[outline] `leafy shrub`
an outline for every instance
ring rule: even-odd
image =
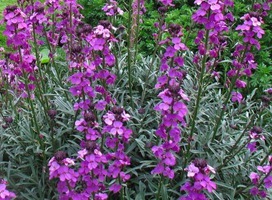
[[[241,10],[234,12],[237,22],[232,17],[232,1],[194,1],[197,5],[191,9],[184,1],[175,1],[182,9],[176,9],[171,5],[172,1],[162,0],[146,4],[147,10],[153,10],[143,16],[145,9],[143,1],[122,1],[119,8],[116,1],[106,1],[105,8],[102,1],[81,1],[85,7],[94,6],[97,11],[104,7],[105,14],[94,13],[89,10],[81,12],[92,19],[92,26],[84,22],[77,2],[72,0],[42,2],[19,1],[17,6],[9,6],[5,9],[4,18],[6,25],[7,46],[11,51],[1,48],[0,72],[1,124],[0,173],[7,181],[1,179],[0,188],[0,199],[14,199],[14,191],[19,199],[181,199],[256,199],[271,198],[272,164],[271,150],[272,138],[270,126],[272,89],[266,81],[270,81],[269,53],[260,50],[260,40],[263,36],[262,26],[268,4],[253,5],[255,12],[250,11],[243,0],[237,4]],[[263,81],[262,92],[253,86],[259,75],[259,81]],[[265,58],[263,64],[257,67],[254,56]],[[249,13],[240,19],[240,12]],[[126,27],[118,26],[126,20]],[[106,15],[108,20],[99,20]],[[251,88],[246,84],[251,81]],[[190,21],[192,15],[194,26]],[[115,16],[124,13],[122,17]],[[134,26],[140,22],[141,26]]]

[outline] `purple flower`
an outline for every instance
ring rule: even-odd
[[[212,181],[211,181],[209,177],[206,176],[200,183],[203,187],[204,188],[210,193],[214,190],[216,189],[216,184]]]
[[[3,200],[1,199],[5,200],[9,200],[16,197],[16,195],[12,192],[8,191],[6,188],[6,184],[2,183],[0,185],[0,199]]]
[[[174,166],[176,163],[176,159],[174,155],[170,152],[166,152],[164,156],[165,157],[163,161],[166,165],[170,166]]]
[[[272,166],[266,165],[268,166],[257,166],[257,169],[262,172],[266,174],[267,174],[272,170]]]
[[[219,3],[218,5],[218,0],[208,0],[208,4],[209,3],[211,7],[210,6],[211,10],[216,11],[214,10],[219,10],[221,7]]]
[[[92,155],[87,155],[85,159],[88,164],[89,171],[90,170],[91,170],[95,169],[98,165],[96,157],[94,154],[90,154]]]
[[[267,194],[265,191],[261,190],[261,192],[260,190],[258,195],[262,198],[266,198]]]
[[[254,187],[250,189],[250,194],[254,196],[257,196],[259,193],[259,189],[256,187]]]
[[[174,0],[158,0],[165,6],[173,6],[172,1]]]
[[[254,172],[251,172],[250,177],[250,178],[252,182],[252,183],[256,185],[258,182],[260,178],[258,174]]]
[[[269,176],[268,177],[264,179],[264,184],[266,189],[270,189],[272,186],[272,176],[271,175]]]
[[[113,192],[113,193],[117,193],[121,190],[122,186],[120,184],[116,184],[116,183],[112,185],[109,187],[109,190]]]
[[[231,98],[232,102],[236,102],[237,100],[238,103],[242,103],[241,102],[243,98],[242,94],[238,92],[232,92],[231,95],[232,93],[232,97]]]
[[[111,128],[110,133],[114,135],[119,134],[117,135],[122,135],[124,132],[123,127],[123,123],[119,121],[115,121],[113,124],[113,128]]]
[[[272,88],[267,88],[269,89],[265,90],[265,92],[271,95],[272,95]]]
[[[106,200],[108,197],[108,195],[103,193],[97,193],[99,194],[95,194],[95,200]]]
[[[245,88],[246,86],[246,82],[245,82],[241,80],[237,80],[236,83],[236,87],[239,88]]]
[[[107,104],[107,102],[103,100],[99,100],[96,104],[95,107],[96,109],[101,111],[104,110]]]
[[[188,171],[187,176],[190,177],[194,177],[199,171],[200,170],[196,167],[194,167],[196,166],[192,163],[188,166],[189,167],[184,170]]]
[[[90,43],[94,50],[103,50],[105,42],[106,42],[105,39],[101,38],[95,38],[91,40]]]
[[[173,47],[172,46],[168,46],[170,47],[167,47],[166,52],[164,54],[165,57],[170,57],[170,58],[174,57],[175,54],[177,50]]]
[[[250,151],[251,153],[256,151],[257,150],[256,147],[256,142],[252,142],[248,144],[247,147]]]
[[[164,171],[164,167],[162,163],[158,163],[155,168],[151,171],[151,174],[162,174]]]
[[[112,16],[113,16],[117,14],[117,13],[121,15],[123,15],[124,12],[118,7],[118,3],[116,1],[112,0],[110,0],[108,4],[107,2],[104,7],[101,9],[107,14],[105,15]]]

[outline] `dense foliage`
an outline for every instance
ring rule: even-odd
[[[270,199],[272,183],[272,128],[270,120],[272,116],[271,58],[270,54],[271,34],[271,0],[257,2],[222,0],[175,1],[169,0],[148,1],[140,0],[119,1],[81,0],[55,0],[35,1],[19,0],[16,5],[7,6],[3,13],[4,35],[6,39],[6,48],[0,48],[0,137],[1,141],[0,156],[0,199],[61,199],[65,200],[144,199],[177,199],[182,200],[231,199]]]

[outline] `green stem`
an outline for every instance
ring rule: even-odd
[[[230,156],[228,156],[224,159],[222,164],[218,167],[217,171],[219,171],[233,158],[249,143],[249,141],[243,145],[232,155],[232,154],[236,149],[239,143],[245,134],[246,132],[247,134],[248,129],[252,124],[255,121],[253,120],[258,114],[258,112],[256,112],[250,117],[249,121],[245,127],[243,131],[239,137],[236,141],[234,145],[231,148],[230,152],[227,154]],[[258,118],[255,120],[259,121],[257,120],[259,119],[261,115],[263,110],[260,110],[260,111]]]
[[[47,33],[45,27],[43,29],[47,45],[50,52],[51,53],[53,54],[52,59],[52,63],[53,67],[56,71],[57,77],[59,83],[62,88],[65,88],[62,82],[62,80],[58,69],[60,68],[55,66],[57,65],[56,64],[54,56],[55,52],[55,49],[51,47]],[[69,101],[69,97],[66,90],[64,90],[64,93],[67,100]]]
[[[266,162],[268,158],[272,153],[272,148],[270,148],[270,150],[265,157],[264,157],[260,163],[260,167],[261,166]]]
[[[239,71],[238,69],[236,74],[232,79],[232,80],[230,84],[230,89],[228,91],[227,96],[223,104],[224,107],[225,105],[225,108],[222,108],[220,113],[219,116],[216,121],[216,125],[213,131],[211,142],[213,142],[217,133],[218,130],[221,124],[222,118],[225,112],[226,108],[226,106],[231,96],[232,90],[234,89],[236,81],[239,77],[240,69]],[[244,53],[243,51],[241,58],[240,56],[239,62],[242,62],[244,59],[248,46],[248,43],[245,47]]]
[[[270,167],[270,169],[268,173],[261,179],[257,187],[259,188],[263,183],[265,179],[269,176],[270,176],[270,175],[272,171],[272,167]]]
[[[156,197],[156,200],[159,200],[160,198],[161,189],[163,180],[163,175],[160,175],[160,178],[158,190]]]
[[[130,57],[132,57],[131,53],[132,55],[131,48],[132,48],[131,45],[131,30],[132,26],[131,28],[132,12],[132,0],[129,0],[129,11],[128,28],[128,34],[127,41],[128,45],[127,49],[128,57],[127,63],[128,69],[129,88],[130,102],[132,108],[134,108],[134,106],[132,98],[132,82],[131,78],[132,74],[130,73],[132,73],[131,66],[132,68],[131,64],[132,58]]]
[[[126,199],[124,197],[124,188],[123,188],[120,175],[118,175],[118,181],[121,186],[122,186],[121,189],[121,195],[120,193],[121,200],[122,200]]]
[[[135,40],[136,42],[135,47],[134,60],[134,64],[137,57],[138,51],[138,43],[139,29],[140,13],[140,0],[138,0],[137,5],[138,3],[137,8],[137,21],[136,34]]]
[[[189,136],[189,138],[192,138],[195,128],[198,111],[200,104],[201,97],[203,88],[203,81],[205,72],[206,64],[207,54],[206,52],[202,60],[202,63],[200,77],[198,89],[197,99],[195,107],[193,114],[193,117],[190,122],[191,130]],[[187,162],[191,146],[191,142],[189,141],[186,153],[184,165],[185,167],[187,164]],[[209,34],[209,30],[206,30],[205,41],[205,49],[207,53],[208,46]]]
[[[47,112],[49,109],[49,103],[47,97],[42,94],[45,94],[46,92],[46,87],[44,83],[44,79],[42,75],[41,68],[41,64],[39,56],[38,51],[37,39],[35,29],[35,25],[36,24],[32,23],[33,27],[33,31],[34,45],[34,49],[35,53],[36,61],[38,67],[38,71],[40,79],[40,81],[37,81],[36,84],[38,89],[39,95],[37,95],[37,96],[41,103],[44,111],[47,122],[51,121],[48,118]],[[41,82],[42,88],[42,90],[39,83]]]
[[[144,83],[144,87],[141,98],[141,105],[143,105],[146,93],[147,87],[146,88],[147,82],[149,79],[150,74],[152,69],[152,67],[155,61],[157,52],[159,48],[160,45],[159,44],[160,39],[161,41],[162,33],[163,32],[160,28],[160,33],[159,31],[158,37],[154,51],[152,55],[152,58],[149,66],[148,67],[148,71],[146,75]],[[163,22],[164,22],[164,17],[160,22],[159,27],[161,28]]]

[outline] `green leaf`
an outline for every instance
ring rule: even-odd
[[[41,59],[39,60],[41,60],[41,64],[45,64],[49,63],[50,60],[49,55],[50,52],[49,49],[42,49],[40,52]]]

